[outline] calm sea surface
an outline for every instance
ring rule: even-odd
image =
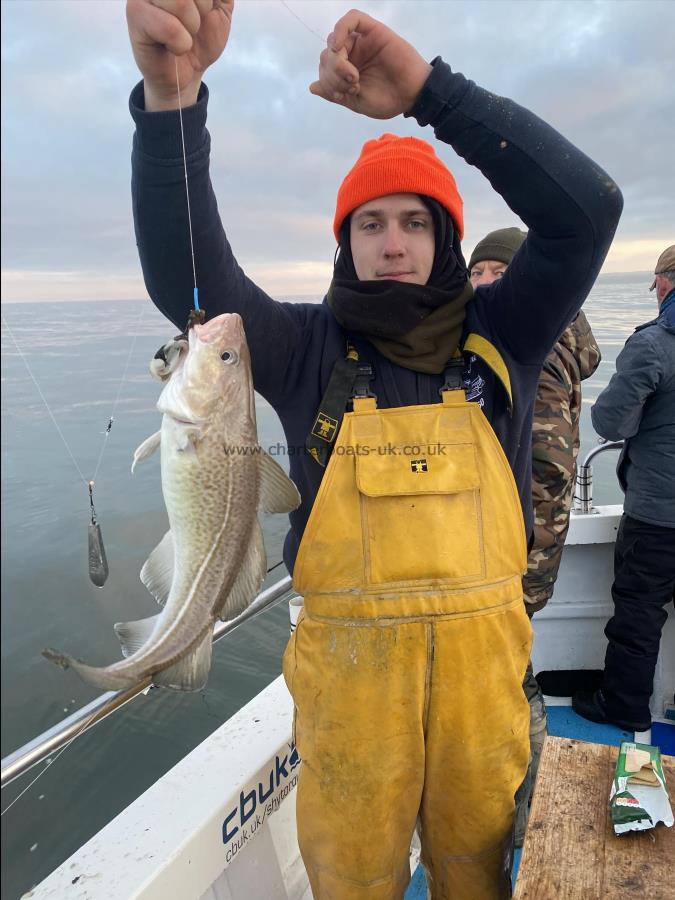
[[[4,304],[2,312],[86,480],[93,475],[105,439],[105,449],[96,480],[95,503],[110,566],[110,577],[101,591],[90,583],[87,572],[88,493],[3,322],[2,332],[2,753],[3,757],[98,695],[71,673],[57,670],[39,655],[44,646],[54,646],[103,665],[120,657],[112,623],[155,614],[156,605],[137,577],[142,565],[167,528],[161,492],[158,455],[129,474],[133,450],[161,424],[155,405],[160,387],[148,375],[148,361],[175,330],[148,302],[87,303]],[[194,695],[159,691],[140,697],[78,739],[2,818],[2,896],[14,900],[45,876],[280,673],[281,656],[288,636],[288,616],[285,604],[244,625],[216,645],[208,688]],[[598,441],[590,423],[589,407],[612,375],[616,356],[635,326],[653,317],[656,303],[648,292],[649,274],[602,276],[584,307],[604,356],[597,373],[583,385],[582,455]],[[595,499],[601,503],[621,502],[614,476],[615,453],[607,453],[594,463]],[[275,412],[257,397],[259,435],[262,446],[285,441]],[[279,561],[286,525],[284,516],[268,516],[263,523],[270,566]],[[38,772],[39,766],[1,792],[3,810]],[[267,577],[270,584],[286,572],[282,565]],[[107,439],[102,436],[114,408],[114,423]]]

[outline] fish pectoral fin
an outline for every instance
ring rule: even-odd
[[[171,531],[169,530],[145,562],[140,573],[140,579],[161,606],[164,605],[169,595],[173,579],[175,563],[175,551],[173,537]]]
[[[122,653],[125,658],[129,657],[138,651],[147,641],[153,631],[160,614],[143,619],[129,622],[115,623],[114,628],[116,634],[121,644]]]
[[[203,428],[199,426],[181,428],[181,432],[174,434],[175,445],[178,451],[182,453],[195,453],[195,444],[199,443],[203,436]]]
[[[211,664],[213,635],[213,628],[209,627],[205,635],[196,647],[177,662],[159,672],[153,674],[153,684],[180,691],[198,691],[206,685]]]
[[[138,462],[142,462],[155,453],[160,446],[161,440],[161,429],[143,441],[135,451],[131,469],[132,474]]]
[[[276,461],[261,449],[260,453],[257,457],[259,461],[260,488],[259,509],[264,512],[273,513],[285,513],[296,509],[300,504],[301,498],[296,486]]]
[[[245,610],[257,595],[266,575],[266,556],[262,532],[259,523],[255,520],[251,540],[246,554],[233,585],[228,592],[223,594],[216,606],[215,611],[219,618],[224,621],[231,619]]]

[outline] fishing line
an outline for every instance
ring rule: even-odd
[[[187,208],[189,233],[194,284],[193,293],[193,298],[194,310],[198,312],[200,311],[197,282],[195,256],[191,215],[189,189],[187,164],[182,111],[181,91],[179,78],[178,63],[178,58],[174,55],[178,100],[178,106],[182,147]]]
[[[324,45],[327,43],[326,39],[320,34],[309,26],[303,19],[292,10],[284,0],[280,0],[281,3],[293,17],[297,19],[308,31],[314,35],[321,41],[322,45]]]
[[[92,480],[95,482],[108,441],[108,438],[114,421],[114,417],[116,410],[121,398],[121,393],[126,380],[131,360],[134,352],[140,326],[146,306],[142,301],[141,310],[134,332],[129,352],[118,389],[117,394],[109,420],[104,433],[104,438]]]
[[[29,375],[32,380],[55,427],[68,452],[83,483],[88,487],[88,482],[81,470],[61,430],[27,361],[23,353],[16,340],[12,331],[3,314],[2,322],[16,349],[24,363]]]
[[[2,315],[2,322],[14,345],[68,453],[80,478],[88,490],[90,510],[90,523],[88,527],[88,551],[89,577],[97,587],[102,587],[107,579],[109,571],[100,526],[97,519],[93,496],[95,481],[99,471],[123,388],[125,384],[130,363],[134,351],[140,325],[146,306],[143,302],[134,333],[126,363],[113,406],[103,437],[103,441],[93,475],[90,480],[85,477],[43,393],[30,365],[4,315]]]
[[[0,813],[0,817],[4,815],[39,779],[45,772],[49,770],[56,761],[72,743],[91,724],[98,714],[100,710],[96,710],[83,724],[60,750],[55,754],[53,758],[50,758],[45,766],[38,774]],[[11,781],[2,786],[3,790],[8,787]]]

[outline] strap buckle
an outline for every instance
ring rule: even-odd
[[[463,374],[464,370],[464,358],[460,356],[450,360],[444,371],[444,380],[442,385],[439,389],[440,396],[447,391],[451,391],[464,390]]]
[[[376,395],[371,391],[369,383],[374,377],[372,366],[368,364],[358,366],[352,395],[352,399],[372,398],[377,399]]]

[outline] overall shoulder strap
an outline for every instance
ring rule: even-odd
[[[313,424],[305,443],[306,448],[314,460],[324,468],[327,464],[345,412],[352,397],[362,397],[373,396],[369,389],[369,381],[373,376],[372,366],[360,365],[358,351],[348,340],[346,355],[337,359],[335,363]]]
[[[511,414],[513,410],[513,401],[511,383],[508,368],[501,354],[495,345],[491,343],[488,339],[477,333],[472,332],[467,336],[462,348],[465,354],[474,354],[483,360],[497,378],[506,392],[508,409]]]

